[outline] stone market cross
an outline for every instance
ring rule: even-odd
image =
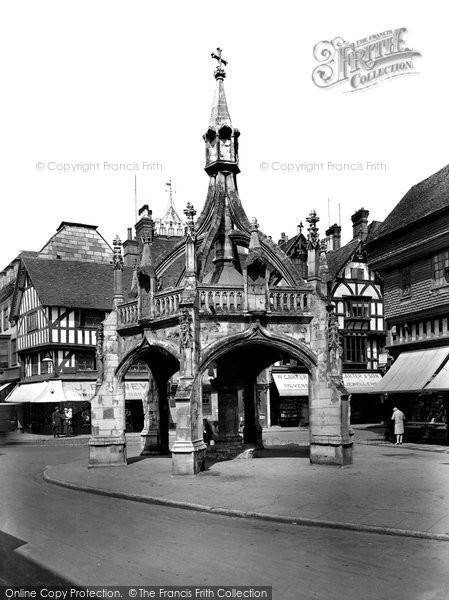
[[[147,395],[144,399],[144,428],[142,432],[142,454],[172,453],[172,474],[196,474],[204,468],[206,446],[203,441],[202,382],[208,376],[218,395],[219,435],[216,445],[238,452],[242,448],[238,415],[238,391],[243,389],[245,418],[244,443],[257,447],[263,443],[255,389],[256,378],[267,367],[286,357],[296,359],[307,369],[309,378],[310,462],[342,465],[352,463],[352,443],[349,424],[349,396],[342,384],[342,351],[337,322],[327,296],[327,267],[325,253],[319,239],[316,212],[309,213],[307,279],[303,278],[298,268],[273,241],[259,230],[256,220],[249,220],[240,201],[237,184],[239,169],[238,147],[239,131],[232,126],[224,90],[225,62],[217,48],[216,91],[208,128],[204,136],[209,184],[205,204],[195,223],[196,212],[190,202],[184,212],[188,220],[184,237],[174,242],[165,254],[154,257],[154,224],[148,206],[141,210],[136,232],[139,243],[139,259],[130,293],[125,299],[122,284],[123,261],[120,252],[120,241],[114,241],[114,307],[104,323],[97,350],[99,369],[96,394],[92,401],[92,434],[89,444],[89,467],[126,465],[125,404],[124,376],[135,360],[144,360],[150,369]],[[180,377],[176,393],[176,440],[170,450],[168,441],[169,409],[167,395],[168,382],[177,371]]]

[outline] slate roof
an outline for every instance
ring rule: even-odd
[[[84,308],[102,310],[111,310],[113,301],[113,285],[114,277],[112,264],[97,263],[41,258],[23,257],[22,260],[43,305],[48,306],[61,306],[75,308]],[[123,291],[126,300],[131,286],[133,268],[125,267],[123,273]]]
[[[436,212],[449,207],[449,164],[436,173],[412,187],[387,217],[370,240],[371,241],[392,233]]]

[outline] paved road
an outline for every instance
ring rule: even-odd
[[[87,448],[46,448],[7,446],[0,448],[0,583],[11,585],[66,583],[84,585],[272,585],[274,599],[363,600],[447,600],[449,593],[447,566],[449,559],[449,543],[300,527],[231,518],[143,504],[91,495],[51,486],[42,480],[41,473],[45,465],[73,461],[86,455]]]

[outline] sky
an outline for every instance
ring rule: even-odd
[[[352,238],[351,215],[362,206],[370,211],[370,219],[383,220],[412,185],[431,175],[449,162],[447,35],[449,11],[444,2],[335,2],[303,3],[291,0],[206,2],[117,0],[25,1],[3,3],[0,35],[2,95],[0,146],[0,191],[2,202],[0,253],[2,269],[22,250],[39,250],[63,221],[93,223],[110,243],[117,233],[124,239],[128,228],[135,224],[134,179],[137,175],[137,205],[149,204],[155,218],[163,215],[168,203],[165,182],[172,179],[179,214],[189,201],[200,211],[206,198],[208,178],[204,170],[204,134],[207,128],[215,86],[213,52],[220,46],[228,63],[225,89],[233,126],[241,131],[239,193],[248,218],[257,217],[261,230],[277,241],[283,231],[291,237],[313,208],[319,214],[321,232],[341,218],[343,243]],[[319,65],[313,53],[317,44],[340,37],[350,43],[397,28],[407,28],[402,37],[407,47],[420,53],[407,75],[389,78],[355,93],[347,80],[328,88],[317,87],[311,74]]]

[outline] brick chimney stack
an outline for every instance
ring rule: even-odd
[[[337,225],[338,224],[333,224],[326,230],[325,234],[328,239],[328,251],[332,251],[340,249],[341,245],[341,226]]]
[[[127,233],[127,239],[123,243],[123,251],[124,265],[127,266],[132,267],[138,262],[139,256],[139,245],[137,239],[133,239],[132,234],[132,228],[128,228]]]
[[[353,214],[351,218],[353,223],[353,237],[354,239],[358,237],[363,241],[366,240],[368,233],[368,221],[369,211],[361,207],[357,212]]]

